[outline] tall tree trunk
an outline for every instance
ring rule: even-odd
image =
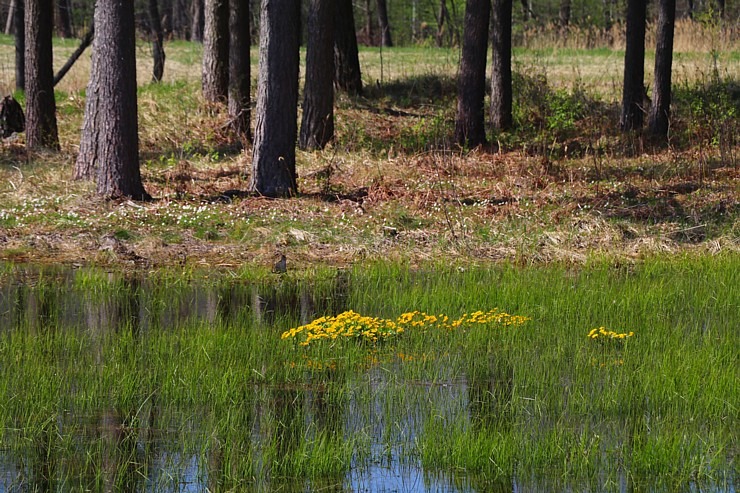
[[[132,2],[120,0],[97,0],[94,23],[95,31],[92,66],[87,96],[91,101],[86,102],[83,130],[75,173],[76,177],[95,176],[97,184],[96,189],[98,194],[110,198],[128,197],[138,200],[149,199],[141,180],[138,150],[138,114],[137,107],[134,10]]]
[[[20,90],[25,90],[26,85],[25,80],[25,13],[24,0],[16,0],[16,5],[13,17],[14,29],[15,53],[15,72],[16,88]]]
[[[512,127],[512,102],[513,98],[511,57],[512,53],[512,0],[493,0],[492,17],[492,60],[491,83],[491,122],[494,129],[499,130],[506,130]]]
[[[152,39],[153,65],[153,69],[152,82],[160,82],[163,76],[165,61],[165,54],[163,46],[163,42],[164,36],[158,6],[158,0],[148,0],[148,6]]]
[[[333,108],[334,102],[333,85],[334,63],[332,48],[334,43],[334,4],[335,0],[310,0],[308,20],[308,44],[306,58],[306,72],[304,88],[304,98],[301,128],[298,142],[301,149],[322,149],[334,138],[334,119]]]
[[[644,80],[645,39],[646,21],[646,2],[642,0],[628,0],[627,7],[626,32],[626,49],[625,54],[622,110],[620,126],[623,131],[637,130],[642,127],[644,116],[643,103],[645,91]]]
[[[458,79],[457,96],[457,111],[455,131],[455,139],[458,144],[471,147],[475,147],[486,143],[484,102],[485,96],[485,82],[489,25],[491,5],[491,0],[467,0],[465,11],[462,54]]]
[[[230,0],[229,75],[228,113],[231,120],[231,127],[243,143],[251,142],[250,117],[250,93],[251,89],[250,56],[250,11],[249,0]]]
[[[652,103],[649,115],[649,127],[650,133],[658,137],[667,138],[669,126],[671,95],[672,58],[676,4],[676,0],[659,0],[658,8],[657,36],[655,58],[654,79]]]
[[[203,42],[204,24],[204,0],[192,0],[191,7],[191,40],[195,42]]]
[[[254,143],[250,189],[266,196],[285,197],[296,195],[297,191],[295,160],[295,150],[297,127],[299,44],[300,0],[263,0],[261,9],[259,74]]]
[[[352,4],[352,0],[337,0],[334,10],[335,14],[334,31],[334,83],[337,89],[344,91],[351,95],[360,95],[362,91],[362,84],[354,19]]]
[[[25,59],[26,99],[26,145],[30,148],[44,148],[58,150],[59,145],[53,82],[52,49],[53,11],[53,0],[27,0],[25,7],[25,26],[26,36]]]
[[[56,7],[58,26],[58,33],[63,38],[71,38],[74,36],[71,22],[71,5],[69,0],[57,0]]]
[[[388,19],[387,7],[386,0],[377,0],[378,16],[379,28],[381,32],[381,42],[382,46],[387,47],[393,46],[391,35],[391,30],[390,25]]]
[[[206,100],[212,102],[226,102],[228,97],[229,51],[229,5],[228,0],[205,0],[205,13],[202,80],[203,93]]]

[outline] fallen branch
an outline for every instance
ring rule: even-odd
[[[89,30],[81,40],[80,44],[61,69],[57,73],[54,77],[53,83],[55,87],[67,73],[86,49],[92,42],[94,35],[94,25],[91,25]]]

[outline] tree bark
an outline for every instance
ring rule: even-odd
[[[226,102],[228,98],[229,54],[229,0],[205,0],[205,13],[202,80],[203,95],[208,102]]]
[[[484,102],[485,96],[485,84],[488,38],[491,4],[491,0],[467,0],[465,10],[463,44],[457,91],[457,111],[455,131],[455,139],[458,144],[472,148],[486,143]]]
[[[160,82],[163,76],[165,61],[165,54],[163,44],[164,37],[157,0],[148,0],[148,7],[151,31],[152,39],[153,65],[153,69],[152,82]]]
[[[228,111],[231,122],[231,127],[243,143],[251,142],[251,134],[250,125],[251,121],[250,108],[251,75],[250,70],[250,11],[249,0],[230,0],[229,78]]]
[[[297,192],[295,161],[295,151],[297,124],[299,41],[300,0],[263,0],[261,9],[259,74],[255,131],[250,189],[266,196],[279,197],[294,196]]]
[[[626,46],[624,68],[622,111],[620,122],[620,126],[623,131],[639,130],[642,126],[644,117],[643,98],[645,93],[644,78],[645,39],[646,19],[646,2],[642,0],[628,0],[627,7],[626,32]]]
[[[15,69],[16,89],[25,90],[26,83],[25,82],[25,13],[24,0],[16,0],[16,4],[13,17],[14,29],[15,55]]]
[[[666,139],[668,135],[670,113],[671,93],[672,59],[676,0],[659,0],[658,7],[657,38],[656,45],[652,104],[649,115],[649,127],[650,133],[657,137]]]
[[[512,102],[513,98],[511,57],[512,51],[512,0],[493,0],[492,17],[492,45],[491,98],[491,121],[493,128],[500,131],[510,129],[512,125]]]
[[[82,138],[75,173],[76,177],[95,176],[97,193],[108,198],[128,197],[137,200],[145,200],[151,198],[144,189],[141,179],[138,152],[138,117],[136,84],[135,31],[133,3],[126,0],[97,0],[94,23],[95,33],[91,74],[88,88]]]
[[[334,31],[334,83],[337,89],[344,91],[351,95],[360,95],[362,91],[362,83],[358,53],[358,49],[353,10],[352,0],[337,0],[334,10],[335,14]]]
[[[203,42],[204,24],[204,0],[192,0],[191,7],[191,40],[195,42]]]
[[[332,49],[334,42],[334,0],[310,0],[308,19],[308,42],[306,58],[306,72],[304,88],[304,98],[301,128],[298,142],[301,149],[322,149],[334,138],[334,120],[333,107],[334,103],[333,84],[334,62]]]
[[[388,19],[387,7],[386,0],[377,0],[378,16],[379,28],[381,32],[381,42],[382,46],[387,47],[392,47],[393,45],[391,36],[391,32],[390,25]]]
[[[25,59],[26,99],[26,144],[28,148],[44,148],[58,150],[59,146],[54,93],[52,56],[53,4],[52,0],[27,0],[25,7],[25,26],[26,36]]]

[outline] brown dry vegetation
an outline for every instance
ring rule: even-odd
[[[454,66],[443,50],[399,49],[385,53],[384,84],[370,84],[365,98],[337,100],[337,141],[324,152],[298,153],[299,197],[288,200],[267,199],[246,194],[250,153],[233,145],[223,110],[206,104],[199,95],[198,84],[188,77],[159,86],[142,85],[139,96],[141,152],[145,187],[155,200],[143,203],[103,201],[95,197],[91,184],[72,181],[72,172],[85,97],[71,88],[60,94],[59,117],[63,151],[59,154],[28,154],[21,137],[3,144],[0,154],[0,260],[119,265],[146,268],[177,265],[230,269],[270,267],[279,251],[287,255],[290,269],[321,265],[342,265],[375,258],[414,262],[437,261],[463,264],[492,261],[527,263],[558,261],[581,263],[595,257],[634,259],[653,254],[737,252],[740,245],[737,118],[737,51],[717,55],[731,67],[724,74],[703,75],[714,70],[702,54],[683,57],[707,69],[692,72],[693,79],[677,79],[678,92],[670,145],[656,145],[640,134],[622,135],[617,132],[618,103],[603,93],[603,81],[592,84],[572,75],[591,70],[611,57],[584,55],[569,77],[526,62],[518,68],[517,131],[495,136],[491,147],[469,151],[449,144],[454,115]],[[167,67],[197,73],[190,45],[171,45]],[[366,80],[374,80],[378,67],[366,60]],[[707,103],[699,109],[691,102],[706,97]],[[709,110],[718,93],[721,107]],[[422,70],[418,59],[432,58]]]

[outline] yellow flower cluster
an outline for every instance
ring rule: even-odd
[[[588,334],[587,338],[594,339],[610,339],[623,340],[634,336],[634,332],[631,331],[627,333],[617,333],[613,331],[609,330],[602,326],[602,327],[592,329]]]
[[[487,312],[479,311],[469,314],[465,314],[452,322],[447,315],[432,315],[418,311],[408,312],[401,315],[395,320],[369,317],[363,316],[351,310],[342,313],[336,316],[318,318],[310,323],[288,330],[282,334],[281,339],[298,338],[303,339],[299,344],[305,347],[318,340],[334,340],[348,338],[354,338],[373,343],[400,335],[407,329],[426,330],[431,328],[452,330],[465,326],[490,324],[494,323],[505,326],[517,326],[523,324],[530,319],[526,317],[509,315],[496,309]]]

